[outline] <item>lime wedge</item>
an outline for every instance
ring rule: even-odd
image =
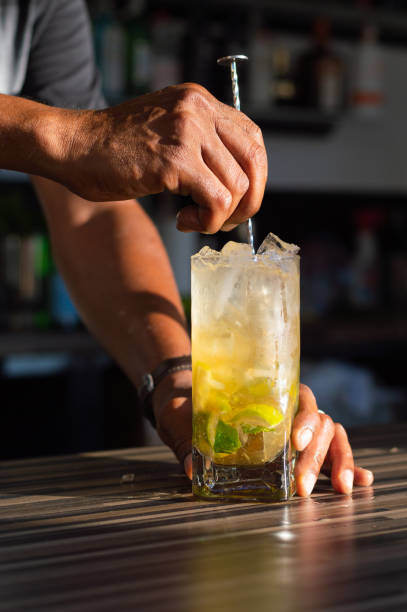
[[[206,438],[212,449],[215,443],[216,432],[219,420],[218,415],[212,411],[208,416],[206,426]]]
[[[255,380],[247,386],[247,393],[255,398],[261,398],[265,396],[270,395],[271,391],[272,391],[273,385],[272,381],[268,378],[262,378]]]
[[[229,412],[231,408],[230,404],[228,401],[226,394],[216,390],[210,390],[206,398],[205,407],[207,410],[221,414]]]
[[[230,454],[235,452],[241,445],[240,441],[239,434],[236,428],[223,422],[222,420],[219,420],[216,429],[214,444],[213,446],[215,453],[221,453]]]
[[[262,431],[270,431],[280,423],[283,419],[282,413],[273,406],[266,404],[255,404],[254,403],[246,405],[246,407],[235,414],[231,421],[232,425],[240,426],[245,433],[258,433]]]
[[[231,403],[235,405],[246,405],[252,402],[258,402],[260,403],[270,401],[270,397],[273,392],[274,383],[269,377],[259,377],[250,380],[244,385],[239,387],[233,394],[231,398]]]
[[[209,387],[219,389],[224,389],[224,384],[216,379],[213,375],[210,367],[202,362],[198,362],[194,368],[194,381],[198,389]]]
[[[204,411],[199,411],[194,413],[193,418],[193,444],[205,455],[210,456],[215,442],[216,431],[219,418],[217,414],[215,413]]]

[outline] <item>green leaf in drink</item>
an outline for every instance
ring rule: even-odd
[[[214,443],[213,447],[216,454],[217,453],[222,453],[229,454],[233,453],[240,448],[241,444],[238,432],[236,428],[223,422],[222,420],[219,420],[217,425]]]

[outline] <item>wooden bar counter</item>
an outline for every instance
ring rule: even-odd
[[[295,498],[288,503],[273,504],[204,502],[192,498],[189,483],[170,452],[164,446],[48,458],[2,462],[0,469],[0,611],[44,611],[236,612],[372,612],[407,611],[407,425],[370,427],[351,436],[359,464],[375,471],[375,486],[365,489],[357,488],[351,497],[335,494],[322,476],[311,499]]]

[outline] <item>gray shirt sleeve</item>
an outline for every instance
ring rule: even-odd
[[[90,21],[84,0],[34,0],[36,5],[35,19],[33,24],[31,44],[27,67],[26,76],[21,95],[55,106],[70,108],[102,108],[107,106],[101,90],[100,78],[95,64]]]

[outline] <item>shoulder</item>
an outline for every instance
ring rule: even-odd
[[[91,25],[85,0],[34,0],[36,11],[27,76],[24,87],[23,94],[52,105],[75,108],[99,108],[105,106],[100,86],[100,81],[94,60]]]

